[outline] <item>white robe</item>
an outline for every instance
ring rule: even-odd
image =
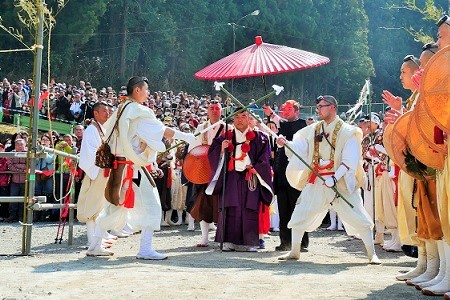
[[[288,228],[294,228],[300,231],[306,231],[310,232],[318,228],[327,212],[332,207],[341,218],[348,234],[353,235],[373,228],[373,223],[364,208],[360,192],[361,179],[356,178],[363,172],[361,161],[361,141],[362,133],[359,129],[344,123],[338,133],[334,161],[336,170],[343,161],[350,168],[338,182],[336,186],[339,191],[354,207],[352,208],[340,198],[335,198],[335,192],[331,189],[324,186],[322,181],[318,178],[312,183],[307,182],[309,170],[291,151],[285,150],[289,160],[286,175],[289,182],[293,187],[302,190],[291,218],[288,224]],[[293,140],[287,144],[311,165],[314,147],[315,124],[304,128],[295,134]],[[324,139],[319,145],[319,156],[324,159],[328,159],[332,148]],[[338,118],[324,128],[329,135],[330,140],[338,119]]]
[[[86,174],[83,180],[78,199],[77,208],[77,219],[81,222],[93,221],[96,218],[107,203],[104,194],[107,179],[101,169],[95,165],[95,154],[102,141],[99,133],[96,127],[92,124],[86,128],[84,133],[80,151],[80,157],[79,166]],[[103,125],[99,124],[100,128],[105,132]]]
[[[153,164],[156,160],[156,153],[165,151],[165,146],[162,140],[164,132],[166,128],[155,116],[151,109],[136,102],[133,102],[126,107],[120,118],[118,128],[119,134],[114,133],[110,143],[111,149],[115,154],[133,162],[134,178],[138,177],[137,172],[143,167]],[[121,206],[115,206],[108,203],[97,219],[98,226],[104,230],[115,229],[122,229],[126,223],[130,224],[134,229],[138,230],[146,227],[152,230],[160,230],[161,206],[158,191],[156,187],[151,186],[144,174],[142,174],[139,188],[133,181],[132,186],[135,193],[135,203],[134,208],[128,209]],[[111,132],[116,121],[118,111],[116,111],[106,124],[107,131],[106,136]],[[120,193],[122,203],[129,185],[127,183],[122,186]]]

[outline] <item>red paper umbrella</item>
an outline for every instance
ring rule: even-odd
[[[256,36],[255,40],[255,44],[234,53],[214,63],[195,73],[196,78],[204,80],[220,80],[259,76],[289,72],[317,67],[329,63],[330,59],[326,57],[306,51],[285,46],[263,43],[261,36]]]

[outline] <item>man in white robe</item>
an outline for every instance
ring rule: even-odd
[[[191,133],[186,133],[166,127],[156,118],[154,112],[146,106],[142,105],[147,99],[149,95],[147,78],[135,76],[128,81],[127,88],[128,98],[119,107],[106,124],[107,131],[106,137],[112,132],[112,137],[109,144],[116,157],[115,164],[125,164],[121,178],[121,184],[119,190],[120,200],[118,206],[108,203],[102,211],[96,221],[95,239],[87,252],[87,256],[106,256],[114,254],[103,248],[101,241],[102,234],[109,229],[122,229],[127,222],[133,228],[141,231],[140,249],[136,256],[137,259],[159,260],[166,259],[167,255],[156,252],[152,245],[154,230],[160,229],[161,206],[156,186],[151,185],[142,169],[155,163],[157,152],[163,152],[167,149],[162,141],[163,136],[167,138],[174,138],[189,143],[195,141],[195,136]],[[117,129],[115,129],[115,124],[119,114],[120,113]]]
[[[101,144],[105,134],[105,129],[103,125],[109,117],[109,111],[107,107],[104,103],[96,102],[93,107],[94,120],[92,120],[90,125],[86,129],[83,136],[80,152],[80,157],[79,166],[85,173],[77,203],[77,218],[81,223],[86,223],[87,229],[88,246],[92,243],[95,227],[95,220],[105,205],[106,201],[104,195],[104,190],[108,177],[105,172],[95,165],[95,155],[98,148]]]
[[[301,239],[305,231],[312,231],[319,227],[328,210],[332,207],[340,216],[349,235],[359,234],[366,248],[370,264],[381,264],[375,252],[372,233],[373,223],[364,208],[359,190],[364,180],[362,165],[361,147],[362,133],[359,128],[344,123],[337,115],[337,100],[331,96],[318,96],[316,108],[321,122],[307,126],[295,134],[292,142],[287,142],[282,136],[277,140],[278,146],[284,146],[286,143],[323,177],[325,181],[319,179],[289,150],[285,151],[289,161],[286,173],[287,179],[292,186],[302,191],[288,225],[292,230],[292,247],[289,253],[278,258],[282,260],[299,259]],[[330,187],[335,187],[353,207],[340,198],[336,194]]]

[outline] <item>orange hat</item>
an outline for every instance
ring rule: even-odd
[[[450,80],[449,76],[450,64],[450,44],[436,53],[429,61],[425,67],[421,80],[420,93],[424,100],[425,107],[432,122],[445,131],[450,131]]]
[[[429,147],[435,151],[446,155],[448,150],[446,143],[438,144],[436,143],[434,138],[435,130],[435,124],[430,121],[430,116],[425,108],[423,98],[419,95],[418,101],[414,109],[413,118],[415,118],[415,122],[422,138],[425,140]],[[412,137],[413,141],[415,137]]]
[[[417,106],[416,106],[409,119],[409,123],[407,132],[406,137],[406,141],[409,148],[414,157],[427,166],[433,168],[441,170],[444,168],[445,155],[441,153],[436,152],[429,146],[428,142],[424,139],[419,130],[417,122],[415,117]]]
[[[400,167],[402,171],[406,172],[409,175],[419,180],[423,179],[418,175],[408,171],[406,167],[405,159],[407,148],[406,136],[407,134],[409,122],[411,115],[412,111],[407,112],[399,118],[397,120],[393,125],[391,140],[392,150],[392,154],[393,154],[392,158],[395,163]]]

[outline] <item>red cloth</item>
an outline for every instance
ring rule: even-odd
[[[270,229],[270,210],[269,206],[265,205],[264,203],[260,202],[260,206],[258,218],[259,218],[259,234],[268,234],[268,233]]]
[[[2,173],[0,173],[0,187],[4,187],[9,185],[10,181],[10,174]],[[7,158],[0,158],[0,172],[4,171],[8,171],[8,169]]]
[[[384,168],[380,162],[376,167],[375,170],[376,177],[377,177],[381,176],[384,171],[386,171],[388,170]]]
[[[330,175],[334,175],[334,172],[325,172],[321,173],[320,171],[326,170],[327,169],[331,169],[335,163],[332,161],[326,165],[322,167],[321,167],[317,164],[314,165],[314,170],[317,172],[312,172],[309,179],[309,183],[315,184],[314,183],[315,181],[318,176],[315,174],[318,173],[322,176]]]
[[[434,142],[437,144],[444,144],[444,133],[439,127],[435,126],[434,127]]]
[[[395,189],[394,198],[395,205],[397,208],[398,202],[398,178],[400,170],[400,167],[396,165],[393,167],[395,168],[394,170],[395,178],[394,176],[393,181],[395,185]]]
[[[132,166],[134,162],[130,161],[121,161],[115,160],[114,163],[117,164],[126,164],[126,167],[125,176],[122,182],[122,186],[126,183],[128,182],[128,188],[125,194],[125,198],[123,202],[119,204],[119,206],[123,206],[126,208],[132,208],[134,207],[135,199],[135,193],[133,187],[133,177],[134,171]]]

